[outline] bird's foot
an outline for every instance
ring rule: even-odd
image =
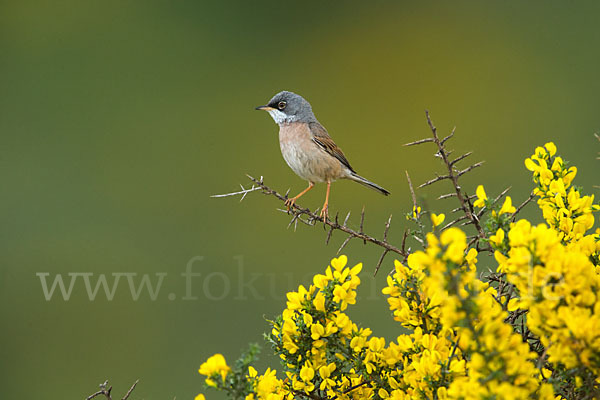
[[[293,207],[295,203],[296,199],[296,197],[292,197],[294,198],[290,198],[286,199],[284,203],[287,208],[288,213]]]
[[[328,206],[329,205],[325,204],[319,214],[319,215],[323,220],[323,222],[326,222],[328,218],[329,214],[328,213]]]

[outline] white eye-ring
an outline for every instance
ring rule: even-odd
[[[287,105],[286,101],[280,101],[277,106],[279,110],[281,110],[285,109],[286,105]]]

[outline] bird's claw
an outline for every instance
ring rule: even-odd
[[[325,205],[320,212],[319,215],[323,220],[323,222],[326,222],[328,218],[328,207],[329,206]]]
[[[287,208],[288,213],[293,207],[295,203],[296,199],[297,198],[287,198],[284,203]]]

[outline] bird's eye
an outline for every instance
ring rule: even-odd
[[[277,106],[279,110],[281,110],[285,109],[285,108],[287,104],[285,101],[280,101]]]

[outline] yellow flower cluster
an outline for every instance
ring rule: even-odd
[[[279,320],[274,323],[270,339],[279,355],[285,362],[287,380],[286,389],[290,395],[301,393],[309,394],[316,391],[330,396],[343,395],[343,391],[364,379],[353,368],[349,361],[352,357],[353,348],[358,351],[364,346],[372,331],[358,328],[344,312],[349,304],[356,304],[356,289],[360,282],[358,275],[362,268],[362,263],[350,268],[346,267],[347,259],[344,255],[331,261],[331,265],[326,269],[325,274],[318,274],[313,279],[313,284],[307,289],[302,286],[295,292],[287,293],[287,306]],[[369,388],[361,387],[355,390],[362,393]]]
[[[511,229],[508,234],[510,250],[506,256],[497,251],[495,255],[499,265],[498,270],[505,273],[509,281],[515,285],[521,296],[513,306],[528,310],[527,325],[532,332],[540,337],[548,355],[548,363],[562,363],[567,369],[582,365],[588,368],[598,376],[600,371],[600,268],[590,261],[590,255],[600,249],[600,242],[595,242],[591,236],[574,244],[565,245],[561,242],[564,232],[559,232],[545,225],[533,226],[526,220],[519,220]]]
[[[552,143],[548,143],[525,162],[533,173],[539,205],[547,224],[535,226],[525,220],[511,222],[516,211],[509,196],[500,208],[489,200],[482,185],[477,188],[475,205],[491,216],[486,226],[487,242],[495,252],[497,266],[496,280],[483,280],[477,276],[478,251],[468,246],[466,234],[457,227],[439,231],[445,216],[431,213],[433,232],[420,236],[426,243],[424,250],[411,253],[404,264],[398,261],[383,290],[395,320],[410,331],[389,342],[352,322],[345,312],[348,306],[356,303],[356,291],[360,283],[361,264],[348,268],[346,256],[333,259],[323,274],[315,275],[311,286],[287,294],[287,304],[282,314],[273,321],[267,339],[282,362],[284,378],[278,378],[275,370],[268,369],[261,375],[246,362],[231,369],[219,353],[211,357],[199,367],[208,385],[227,391],[232,398],[251,400],[334,399],[338,400],[479,399],[533,399],[594,398],[600,388],[600,231],[590,232],[594,224],[593,212],[599,209],[592,196],[583,196],[572,184],[576,167],[567,168]],[[420,208],[415,207],[408,218],[419,222]]]
[[[534,396],[538,398],[553,399],[552,386],[541,384],[538,370],[532,360],[536,356],[505,321],[507,314],[495,299],[496,290],[476,278],[477,252],[473,249],[467,251],[466,235],[456,227],[443,232],[439,238],[432,234],[427,235],[428,245],[425,251],[411,254],[408,258],[408,267],[396,262],[396,273],[388,279],[388,286],[383,292],[390,295],[388,301],[396,319],[407,327],[430,330],[433,341],[445,342],[445,350],[417,380],[426,381],[432,389],[437,387],[437,397],[441,399],[459,399],[506,398],[525,399]],[[429,392],[424,398],[433,398]]]
[[[556,146],[550,141],[542,147],[538,147],[533,155],[525,160],[525,165],[533,174],[534,180],[537,185],[533,192],[539,197],[538,204],[546,221],[551,227],[559,232],[562,240],[580,239],[594,224],[594,217],[591,212],[600,210],[599,205],[593,205],[594,196],[581,196],[579,190],[571,185],[577,173],[577,168],[573,166],[568,168],[562,158],[556,155]]]

